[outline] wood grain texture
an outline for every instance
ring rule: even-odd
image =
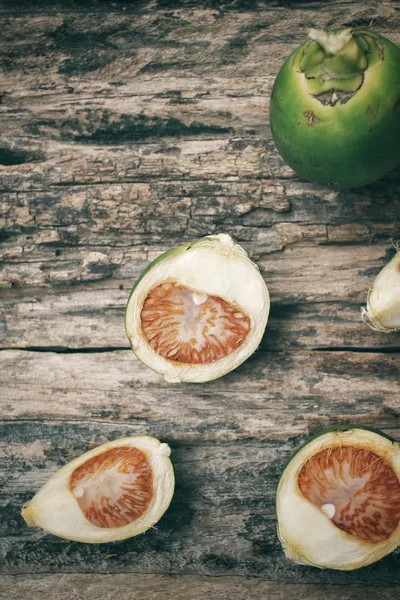
[[[178,577],[171,575],[134,575],[130,574],[106,575],[74,575],[34,576],[27,582],[23,576],[3,577],[8,600],[18,600],[26,595],[32,595],[38,600],[45,600],[50,597],[56,600],[68,600],[72,598],[84,598],[88,600],[108,600],[114,597],[117,589],[119,600],[152,600],[157,597],[165,600],[186,599],[195,597],[199,600],[213,599],[220,600],[259,600],[259,598],[267,598],[271,600],[283,600],[294,596],[299,600],[321,600],[320,588],[316,585],[296,584],[278,586],[273,582],[269,582],[255,578],[191,576]],[[400,593],[400,589],[397,585],[391,589],[380,587],[373,590],[363,585],[346,586],[326,585],[324,589],[324,599],[329,600],[363,600],[367,597],[375,600],[392,600]]]
[[[39,429],[36,422],[5,423],[1,431],[4,447],[2,463],[8,475],[4,482],[3,498],[8,500],[1,510],[1,527],[0,554],[3,558],[2,573],[97,573],[166,573],[223,576],[250,576],[285,584],[304,584],[361,585],[381,588],[400,585],[400,574],[396,555],[389,556],[372,566],[353,572],[335,572],[295,566],[284,557],[276,536],[275,491],[283,466],[304,437],[287,440],[254,440],[223,443],[177,443],[167,437],[162,438],[171,444],[176,480],[176,490],[170,508],[156,526],[141,536],[116,543],[93,545],[75,543],[55,538],[40,531],[27,529],[20,515],[20,506],[31,497],[30,490],[44,483],[51,473],[77,455],[104,440],[135,432],[135,426],[116,424],[105,421],[74,423],[48,423],[41,420]]]
[[[329,2],[219,0],[59,1],[4,0],[0,6],[0,435],[0,597],[68,598],[173,599],[325,598],[329,600],[391,599],[399,595],[400,577],[398,554],[353,574],[294,566],[285,559],[277,539],[274,504],[276,486],[288,457],[308,435],[330,425],[352,422],[378,427],[400,440],[400,336],[374,333],[361,323],[360,310],[374,277],[394,253],[392,241],[400,239],[400,170],[363,189],[337,192],[302,181],[282,160],[273,145],[268,122],[269,94],[279,66],[304,37],[308,26],[369,26],[400,45],[400,13],[396,2],[337,0]],[[232,234],[258,264],[271,292],[271,317],[259,350],[242,367],[220,380],[201,385],[170,385],[138,362],[128,348],[122,321],[129,290],[145,266],[160,253],[185,241],[220,231]],[[76,456],[105,441],[136,432],[154,434],[171,445],[177,483],[173,504],[156,528],[137,538],[97,547],[60,540],[24,526],[19,509],[54,471]]]
[[[399,381],[400,357],[399,353],[308,352],[256,353],[242,366],[222,379],[203,384],[168,384],[158,375],[142,365],[129,351],[59,354],[8,350],[0,352],[2,392],[2,418],[37,421],[49,419],[65,420],[93,418],[96,423],[105,417],[110,422],[120,422],[134,427],[135,432],[164,436],[177,440],[285,439],[331,425],[356,421],[363,425],[387,428],[399,427]]]
[[[123,283],[115,285],[113,280],[112,287],[82,286],[78,288],[59,288],[53,291],[25,288],[23,295],[18,290],[18,295],[4,296],[0,306],[0,348],[19,348],[63,351],[107,349],[111,351],[128,349],[128,342],[123,325],[126,300],[128,295]],[[275,351],[303,349],[347,349],[373,351],[388,350],[397,351],[400,346],[398,335],[379,334],[369,329],[362,323],[360,310],[365,290],[360,288],[360,303],[334,301],[277,303],[272,305],[268,326],[260,347],[262,351]],[[279,281],[274,286],[279,293]],[[331,290],[336,284],[332,281]],[[293,288],[287,291],[293,293]]]

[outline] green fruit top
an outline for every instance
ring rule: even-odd
[[[311,29],[308,38],[286,61],[277,76],[271,96],[270,120],[274,140],[279,151],[288,164],[301,175],[312,181],[339,187],[358,187],[374,181],[387,173],[400,162],[400,49],[380,35],[369,31],[348,29],[338,32],[329,33]]]
[[[324,105],[345,104],[363,85],[365,78],[366,70],[381,64],[384,59],[383,45],[379,42],[378,35],[365,32],[353,32],[350,28],[337,33],[332,33],[311,29],[309,33],[309,40],[298,49],[293,58],[293,67],[296,71],[305,75],[305,87],[308,93],[316,98]]]

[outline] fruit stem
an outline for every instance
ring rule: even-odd
[[[328,55],[335,55],[352,39],[352,29],[348,28],[343,30],[339,33],[330,32],[312,28],[308,30],[308,37],[319,44]]]

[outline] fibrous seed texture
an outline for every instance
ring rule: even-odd
[[[70,488],[86,518],[94,525],[104,528],[121,527],[134,521],[144,514],[148,507],[153,495],[153,473],[145,454],[136,448],[125,446],[111,449],[88,460],[73,471],[70,478]]]
[[[152,348],[160,355],[167,359],[184,363],[197,364],[209,363],[228,356],[243,344],[250,330],[250,319],[240,308],[217,296],[204,294],[188,288],[175,282],[167,282],[153,288],[145,299],[141,313],[141,324],[143,332]]]
[[[388,539],[400,521],[400,483],[392,468],[382,457],[363,449],[350,446],[341,446],[326,449],[312,456],[301,469],[298,479],[298,485],[303,495],[319,507],[337,527],[366,542],[377,543]]]

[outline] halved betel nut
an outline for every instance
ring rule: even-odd
[[[225,233],[201,239],[187,246],[178,247],[160,256],[147,267],[133,288],[126,310],[126,331],[134,352],[139,359],[170,382],[188,381],[195,382],[209,381],[225,374],[234,369],[247,359],[259,345],[267,323],[269,311],[269,294],[265,283],[257,267],[249,258],[244,249]]]

